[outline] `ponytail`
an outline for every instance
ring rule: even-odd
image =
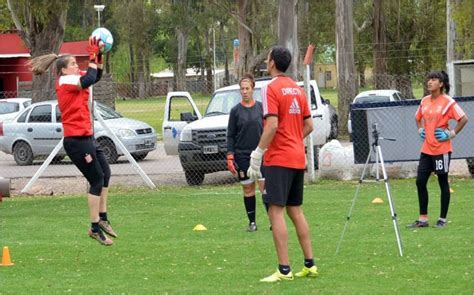
[[[48,70],[52,63],[58,59],[58,55],[57,55],[53,53],[52,53],[44,55],[38,56],[34,58],[27,62],[27,64],[35,75],[40,75],[44,73]]]
[[[441,73],[443,76],[443,82],[442,80],[445,89],[445,93],[449,93],[450,87],[449,81],[449,77],[447,73],[443,70],[442,69]]]

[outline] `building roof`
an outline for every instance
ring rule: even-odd
[[[0,58],[25,57],[30,57],[30,51],[25,45],[23,41],[18,34],[14,33],[9,33],[5,34],[0,34]],[[88,41],[75,41],[71,42],[64,42],[60,49],[60,54],[70,54],[76,56],[87,56],[88,54],[86,50],[87,44],[88,46]]]

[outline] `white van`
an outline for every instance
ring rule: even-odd
[[[227,170],[226,162],[227,146],[226,138],[229,115],[232,108],[241,101],[240,89],[238,84],[216,90],[207,107],[204,115],[202,116],[192,98],[188,92],[168,92],[166,101],[163,125],[163,135],[164,147],[167,155],[178,155],[185,174],[188,185],[199,185],[203,182],[205,174]],[[316,83],[313,79],[310,83],[311,91],[311,111],[315,129],[312,133],[316,161],[317,157],[317,149],[331,139],[336,138],[338,131],[338,119],[334,107],[330,105],[329,101],[322,98]],[[255,99],[261,101],[261,87],[270,81],[256,81],[254,92]],[[298,82],[299,86],[303,87],[303,82]]]

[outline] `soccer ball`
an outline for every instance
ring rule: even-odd
[[[101,38],[100,39],[100,44],[104,44],[104,45],[101,50],[102,53],[106,53],[112,49],[113,41],[113,37],[109,30],[105,28],[101,27],[102,28],[98,28],[93,31],[91,37]]]

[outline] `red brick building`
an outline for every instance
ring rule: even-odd
[[[0,98],[7,97],[16,97],[21,84],[29,84],[32,80],[32,74],[25,63],[30,59],[30,52],[23,42],[19,35],[15,33],[7,33],[3,34],[0,34]],[[88,55],[86,49],[88,42],[86,41],[77,41],[73,42],[64,42],[60,49],[60,55],[69,54],[75,56],[80,68],[83,69],[87,68],[88,62]]]

